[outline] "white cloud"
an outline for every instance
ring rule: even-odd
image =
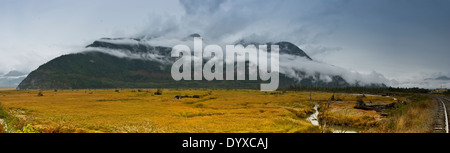
[[[16,0],[18,1],[0,1],[0,74],[13,70],[32,71],[42,64],[63,54],[80,51],[83,47],[102,37],[139,37],[154,38],[147,42],[152,45],[171,46],[185,42],[182,38],[193,33],[198,33],[204,37],[208,44],[227,45],[241,39],[251,42],[271,42],[288,41],[300,46],[314,59],[323,63],[328,63],[345,68],[342,72],[326,66],[320,69],[329,70],[331,74],[349,71],[347,78],[366,80],[385,81],[380,73],[392,80],[400,80],[396,83],[407,82],[421,82],[411,77],[420,73],[449,72],[447,67],[450,63],[447,61],[450,35],[448,28],[450,26],[448,1],[440,0],[429,2],[413,0],[407,2],[383,0],[374,1],[336,0],[287,0],[283,1],[257,0],[191,1],[187,0],[135,1],[108,0],[88,1]],[[318,64],[306,63],[313,67]],[[329,79],[324,75],[323,80]]]

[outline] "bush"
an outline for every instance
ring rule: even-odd
[[[162,91],[163,92],[161,88],[157,88],[157,91],[153,94],[158,95],[162,95]]]
[[[4,125],[2,124],[0,124],[0,133],[6,133],[7,132],[5,128],[4,130]]]
[[[355,107],[364,107],[366,105],[363,100],[363,97],[358,96],[357,98],[357,102]]]
[[[41,97],[39,96],[44,96],[42,92],[43,91],[39,91],[37,95],[37,96]]]
[[[0,101],[0,118],[4,118],[8,117],[8,116],[7,112],[5,112],[2,106],[2,104]]]
[[[335,101],[335,97],[334,92],[333,94],[329,100],[334,101]]]
[[[39,128],[33,128],[32,125],[28,124],[25,126],[24,126],[22,130],[18,130],[17,133],[41,133],[40,131],[42,130]]]
[[[4,111],[1,102],[0,105],[0,117],[1,119],[5,119],[9,117],[10,117],[8,113]],[[8,132],[6,130],[6,123],[1,123],[0,126],[0,133],[4,133]],[[2,121],[6,122],[5,120]]]

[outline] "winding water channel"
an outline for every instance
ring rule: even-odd
[[[318,110],[319,104],[316,104],[314,107],[315,112],[308,117],[307,116],[307,120],[311,122],[312,125],[316,126],[320,126],[318,118],[319,111]],[[333,129],[333,133],[358,133],[358,132],[348,128],[339,126],[335,126],[335,129]],[[382,96],[380,95],[376,95],[364,94],[367,96]],[[397,101],[398,99],[394,97],[392,97],[394,101]],[[365,95],[363,94],[352,94],[355,95]],[[385,97],[389,97],[391,96],[387,96]]]
[[[319,104],[316,104],[314,107],[315,112],[306,119],[311,122],[314,126],[320,126],[319,123],[318,116],[319,112],[318,110]],[[341,127],[337,127],[337,129],[333,129],[333,133],[358,133],[357,131],[347,130],[349,128]],[[339,129],[341,130],[336,130]]]

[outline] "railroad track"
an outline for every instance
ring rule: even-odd
[[[440,96],[434,95],[432,96],[436,99],[438,106],[436,112],[434,128],[434,132],[437,133],[449,133],[449,116],[448,112],[450,111],[450,98],[444,96]]]

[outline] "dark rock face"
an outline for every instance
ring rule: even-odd
[[[307,59],[312,60],[305,52],[295,45],[289,42],[278,42],[280,43],[275,43],[275,45],[279,45],[280,50],[280,54],[287,54],[294,55],[307,58]]]

